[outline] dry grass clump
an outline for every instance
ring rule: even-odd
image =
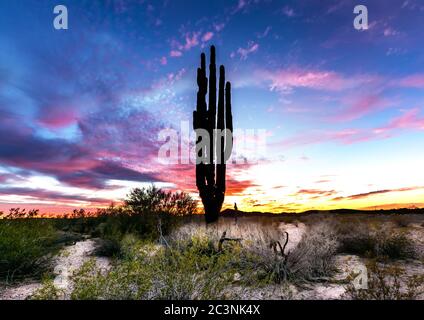
[[[288,257],[287,263],[292,274],[299,279],[313,280],[317,278],[328,277],[334,270],[334,258],[337,252],[338,246],[338,241],[337,236],[332,227],[326,223],[320,223],[316,225],[313,225],[310,229],[304,236],[299,244]]]
[[[304,234],[297,246],[291,251],[286,252],[283,245],[277,247],[277,251],[269,247],[253,247],[257,256],[257,267],[263,272],[260,274],[270,281],[277,283],[288,281],[296,283],[308,281],[314,281],[324,277],[328,277],[334,270],[334,257],[337,251],[338,245],[337,239],[335,233],[329,225],[325,223],[319,223],[311,226]],[[285,244],[285,242],[279,244]]]
[[[283,241],[285,236],[278,229],[278,225],[270,224],[250,223],[243,221],[239,221],[227,219],[223,219],[215,224],[206,226],[203,222],[194,222],[185,224],[173,232],[171,234],[167,239],[171,242],[176,242],[190,238],[193,236],[204,236],[208,238],[212,241],[218,241],[225,231],[228,237],[243,239],[243,241],[246,245],[255,244],[263,244],[264,246],[268,246],[271,239]]]

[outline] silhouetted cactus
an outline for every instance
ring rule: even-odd
[[[224,201],[226,186],[226,162],[230,156],[232,149],[232,136],[233,128],[231,106],[231,86],[230,82],[225,83],[225,70],[224,66],[220,66],[219,88],[218,95],[218,109],[216,103],[216,80],[215,47],[212,46],[210,52],[210,67],[209,82],[206,76],[206,57],[204,53],[201,54],[201,66],[197,72],[197,81],[199,89],[197,95],[197,110],[193,112],[193,123],[194,129],[203,129],[208,132],[210,139],[209,155],[203,154],[204,150],[199,150],[196,154],[197,160],[207,158],[210,160],[196,163],[196,183],[205,211],[205,218],[207,223],[209,223],[217,221]],[[209,85],[209,104],[205,103]],[[196,143],[200,142],[202,138],[200,134],[197,134]],[[227,134],[221,136],[220,131],[228,129]]]

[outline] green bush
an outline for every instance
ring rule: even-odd
[[[42,282],[42,287],[35,291],[29,298],[31,300],[58,300],[63,299],[64,295],[64,292],[56,287],[53,280],[49,278],[44,278]]]
[[[40,274],[46,266],[48,261],[46,255],[54,250],[57,233],[51,221],[43,219],[17,219],[13,220],[0,220],[0,277],[9,280],[18,277],[30,275]]]
[[[144,239],[156,240],[161,236],[167,235],[174,230],[183,216],[189,216],[196,212],[197,203],[187,194],[183,192],[167,192],[153,186],[148,188],[132,189],[123,206],[114,206],[113,204],[108,208],[104,209],[100,209],[95,213],[85,212],[83,209],[77,210],[66,219],[60,219],[56,222],[59,229],[99,237],[119,243],[126,234],[135,234]]]
[[[179,216],[185,216],[194,214],[196,212],[197,204],[187,193],[166,191],[159,189],[153,185],[147,188],[136,188],[132,190],[125,201],[126,206],[134,213],[137,214],[166,213],[170,215]]]
[[[205,254],[209,247],[209,239],[200,237],[195,237],[171,247],[156,245],[139,240],[134,236],[128,235],[122,241],[123,256],[110,271],[104,272],[96,268],[94,261],[90,261],[81,268],[73,277],[74,287],[72,294],[72,299],[175,299],[219,299],[228,297],[224,290],[231,282],[235,273],[234,263],[237,259],[239,250],[235,247],[228,247],[221,252],[215,251]]]

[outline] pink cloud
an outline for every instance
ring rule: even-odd
[[[323,143],[334,142],[339,143],[344,145],[348,145],[356,143],[365,142],[377,139],[385,139],[391,137],[388,131],[381,130],[375,129],[369,130],[349,128],[347,129],[343,129],[336,131],[320,131],[314,130],[310,132],[304,134],[296,135],[271,145],[279,148],[282,146],[287,148],[294,147],[304,145],[319,144]]]
[[[191,49],[212,39],[214,35],[212,31],[207,32],[201,36],[202,32],[200,31],[194,31],[190,32],[183,33],[183,42],[178,41],[174,39],[170,42],[172,49],[170,55],[172,57],[178,57],[182,56],[182,51],[188,51]]]
[[[415,108],[404,112],[404,114],[390,121],[386,126],[379,128],[375,129],[374,132],[379,133],[386,132],[390,132],[396,129],[407,129],[424,130],[424,118],[419,116],[420,108]]]
[[[183,49],[187,51],[196,46],[199,44],[199,39],[200,32],[193,32],[191,33],[186,33],[185,36],[185,43],[183,47]]]
[[[180,57],[182,56],[182,52],[177,50],[171,50],[170,55],[172,57]]]
[[[302,145],[317,144],[331,142],[337,142],[346,145],[356,143],[369,141],[377,139],[387,139],[399,133],[398,130],[402,129],[415,130],[424,130],[424,117],[419,117],[419,113],[420,109],[416,108],[404,112],[404,114],[389,121],[387,125],[372,129],[344,129],[336,131],[320,131],[312,130],[308,133],[296,135],[271,145],[273,147],[281,148],[282,147],[294,147]]]
[[[240,56],[241,61],[242,60],[246,60],[249,54],[256,52],[259,48],[259,44],[255,43],[256,42],[251,41],[246,48],[238,48],[237,52]],[[233,57],[236,55],[232,54],[232,58]]]
[[[160,60],[161,65],[166,65],[167,63],[167,58],[166,57],[162,57]]]
[[[382,81],[379,77],[371,75],[359,75],[346,77],[343,75],[333,71],[325,70],[303,69],[305,68],[292,67],[292,68],[272,70],[257,70],[254,75],[254,81],[257,81],[268,84],[271,91],[275,91],[283,93],[291,93],[294,88],[307,88],[316,90],[333,91],[339,91],[351,89],[361,86],[367,85],[369,86],[378,84]]]
[[[237,6],[233,11],[233,14],[238,12],[242,10],[248,5],[248,1],[244,0],[239,0]]]
[[[382,98],[380,95],[388,82],[381,77],[376,75],[364,74],[351,75],[347,76],[330,70],[324,70],[293,67],[288,68],[273,70],[258,69],[249,76],[241,77],[238,82],[239,87],[254,86],[267,86],[269,90],[279,93],[284,100],[298,88],[303,88],[317,91],[343,93],[342,95],[333,95],[330,102],[338,104],[342,109],[336,110],[336,114],[331,115],[326,119],[336,121],[350,121],[361,117],[371,112],[377,111],[387,107],[392,106],[395,102]],[[296,111],[300,111],[292,108],[287,110]]]
[[[45,126],[53,129],[66,127],[77,122],[77,111],[75,107],[71,106],[65,106],[57,104],[50,104],[52,105],[47,105],[43,107],[42,112],[39,117],[39,122]]]
[[[214,33],[212,32],[208,32],[204,34],[202,38],[202,41],[205,42],[206,42],[212,39],[214,35]]]
[[[341,101],[349,107],[345,109],[338,114],[330,118],[331,120],[342,121],[349,121],[354,120],[360,118],[369,113],[380,110],[389,106],[393,105],[393,102],[388,101],[375,94],[370,94],[366,95],[356,96],[351,96],[346,98]]]
[[[416,74],[401,79],[398,84],[402,87],[420,88],[424,88],[424,74]],[[396,85],[396,81],[392,84]]]

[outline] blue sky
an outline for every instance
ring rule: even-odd
[[[423,175],[421,170],[424,121],[424,67],[423,26],[424,4],[415,0],[361,1],[369,10],[369,29],[358,31],[353,26],[355,1],[288,1],[254,0],[217,1],[27,1],[0,2],[0,210],[16,207],[40,208],[46,212],[61,213],[77,207],[94,208],[122,199],[131,187],[153,183],[169,188],[187,191],[196,196],[193,167],[189,165],[163,166],[158,161],[158,132],[165,128],[179,128],[181,121],[190,121],[196,98],[196,73],[200,53],[213,44],[217,47],[217,62],[226,66],[227,78],[233,84],[233,111],[235,127],[239,129],[267,129],[267,157],[262,163],[229,166],[226,206],[238,201],[241,210],[295,211],[318,208],[381,208],[423,206]],[[68,7],[69,30],[53,29],[53,8],[60,3]]]

